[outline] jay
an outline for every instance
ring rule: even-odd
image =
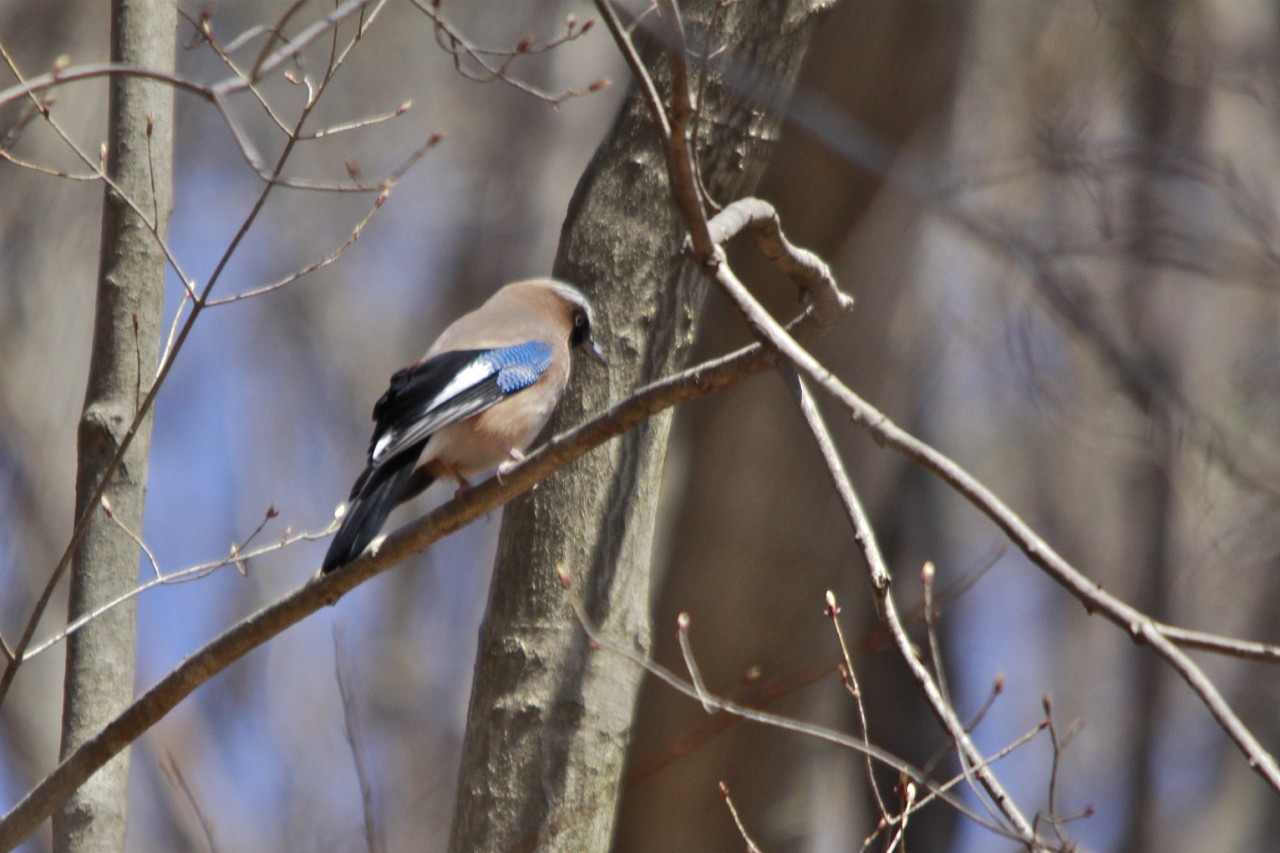
[[[323,560],[322,573],[327,573],[357,558],[376,536],[394,507],[422,492],[438,478],[447,477],[467,489],[470,478],[514,464],[543,429],[568,382],[572,349],[579,349],[604,364],[605,359],[592,338],[592,309],[582,293],[570,285],[550,279],[533,279],[505,285],[480,307],[447,326],[420,361],[396,372],[373,410],[374,429],[365,470],[355,482],[338,531]]]

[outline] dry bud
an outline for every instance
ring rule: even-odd
[[[571,574],[568,565],[563,562],[556,564],[555,570],[557,578],[561,585],[566,590],[572,588],[573,583]]]
[[[686,632],[689,630],[691,619],[687,612],[681,612],[677,618],[677,626],[679,631]]]
[[[603,78],[591,83],[588,87],[588,92],[596,92],[612,85],[612,80],[605,78]]]
[[[524,53],[533,45],[534,37],[530,34],[526,34],[515,47],[515,53]]]

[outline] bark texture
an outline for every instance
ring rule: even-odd
[[[671,417],[664,414],[570,467],[506,510],[472,693],[451,843],[452,851],[608,850],[612,839],[618,789],[641,672],[615,656],[590,649],[569,605],[574,600],[610,637],[648,648],[651,545]],[[676,368],[687,357],[703,289],[700,277],[678,255],[683,230],[676,218],[662,154],[642,98],[632,90],[615,125],[579,184],[564,227],[555,274],[584,287],[596,304],[599,333],[612,361],[606,375],[582,364],[551,428],[574,424],[619,396]],[[712,197],[728,201],[754,190],[780,125],[778,105],[791,89],[822,3],[774,1],[723,7],[709,34],[715,3],[691,3],[683,10],[693,52],[707,42],[728,47],[714,62],[703,112],[698,152]],[[656,45],[642,46],[642,56],[665,93],[666,62]]]
[[[173,93],[170,86],[117,75],[110,84],[107,172],[140,210],[134,211],[117,191],[107,188],[104,199],[93,347],[84,406],[79,426],[76,518],[91,510],[93,518],[73,558],[68,617],[72,620],[129,590],[137,581],[140,548],[122,527],[141,535],[152,418],[145,419],[104,494],[114,519],[100,507],[87,507],[122,440],[156,370],[165,273],[165,255],[139,211],[164,231],[172,206],[171,171]],[[68,640],[63,711],[61,754],[64,758],[132,701],[134,680],[135,612],[131,602],[96,619]],[[59,852],[120,850],[124,844],[127,804],[128,752],[124,752],[92,777],[54,816],[54,844]],[[173,72],[177,16],[172,5],[145,0],[114,0],[112,7],[112,61]]]

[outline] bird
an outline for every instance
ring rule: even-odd
[[[593,315],[589,301],[576,287],[551,278],[534,278],[504,285],[479,307],[448,325],[419,361],[396,372],[373,410],[374,427],[365,468],[353,486],[338,529],[322,563],[321,574],[327,574],[357,558],[375,538],[395,506],[421,493],[439,478],[446,477],[457,483],[460,491],[470,487],[470,479],[496,469],[499,476],[519,459],[544,427],[568,384],[572,351],[579,350],[604,365],[608,362],[593,338]]]

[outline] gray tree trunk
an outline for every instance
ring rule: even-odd
[[[611,847],[618,788],[641,671],[611,653],[590,648],[569,604],[579,600],[589,619],[615,640],[643,649],[648,647],[651,548],[670,414],[658,417],[567,469],[506,509],[469,712],[451,843],[454,852],[526,850],[601,851]],[[612,361],[606,373],[583,363],[551,427],[560,430],[682,364],[688,353],[703,289],[700,277],[678,254],[684,231],[676,217],[659,142],[643,102],[633,87],[618,119],[577,188],[565,225],[554,274],[585,288],[597,307],[599,334]],[[698,154],[711,195],[722,203],[752,192],[780,126],[779,104],[789,95],[820,6],[811,2],[770,0],[724,6],[711,41],[728,49],[716,59],[706,95]],[[692,49],[703,43],[716,3],[700,0],[683,8]],[[654,45],[646,45],[641,55],[666,93],[666,62]],[[560,573],[573,579],[569,590],[559,581]]]
[[[74,619],[125,592],[137,583],[140,548],[120,526],[141,535],[152,418],[145,419],[104,494],[115,520],[99,507],[87,507],[157,370],[166,258],[144,220],[109,187],[104,197],[94,336],[88,383],[78,436],[77,519],[91,509],[93,518],[73,557],[68,618]],[[164,234],[172,205],[172,153],[173,91],[165,84],[116,75],[110,82],[107,170],[119,186]],[[68,640],[61,747],[62,758],[103,727],[134,695],[135,612],[131,603],[95,619]],[[127,750],[94,775],[54,816],[54,845],[59,853],[122,850],[126,825],[128,760]],[[172,4],[150,0],[112,0],[111,60],[172,73],[176,41],[176,13]]]

